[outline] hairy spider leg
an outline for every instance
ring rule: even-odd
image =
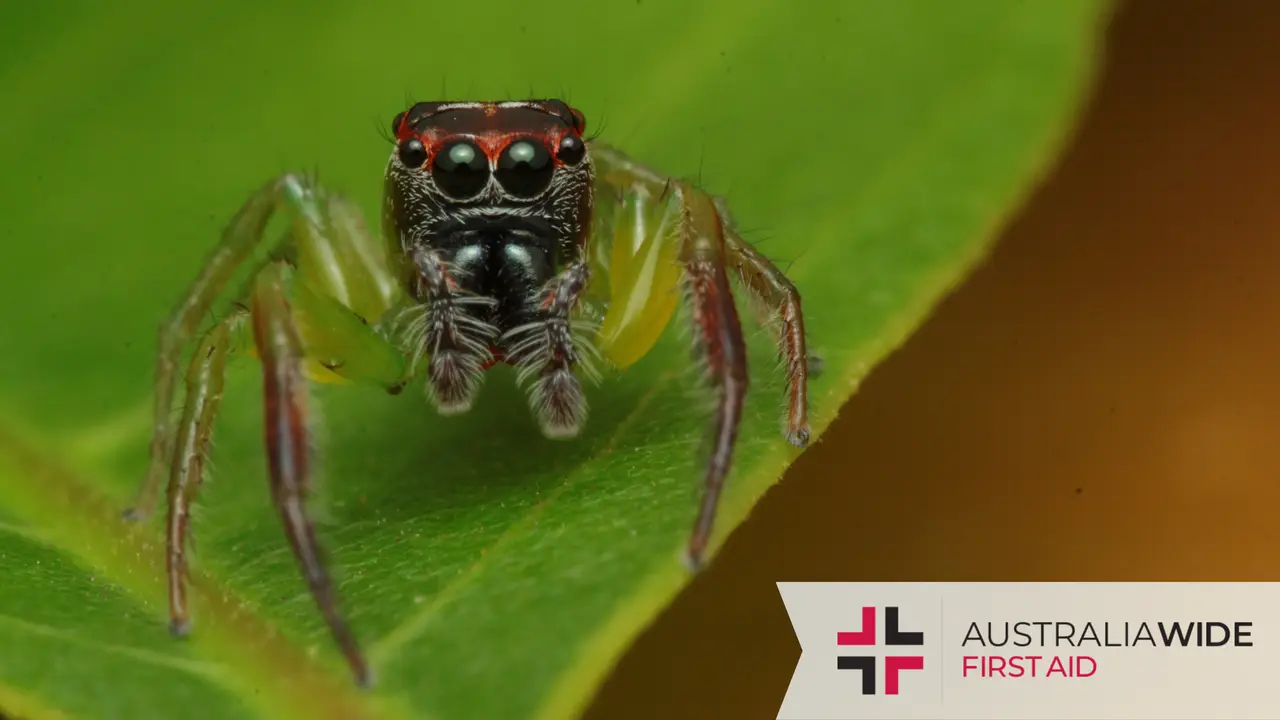
[[[713,448],[705,476],[704,495],[687,550],[687,563],[694,568],[700,566],[712,530],[719,499],[730,467],[748,385],[746,345],[726,270],[727,256],[721,222],[710,197],[680,182],[675,186],[684,198],[685,210],[681,259],[685,266],[684,288],[687,295],[695,328],[695,341],[708,370],[708,379],[717,392],[718,400],[712,426]]]
[[[596,197],[612,201],[618,210],[611,219],[614,248],[608,259],[610,305],[601,329],[601,352],[615,364],[624,367],[643,357],[658,339],[674,313],[676,288],[684,289],[694,323],[696,347],[706,367],[708,379],[718,395],[712,426],[712,450],[704,478],[704,494],[687,548],[686,560],[692,569],[700,567],[712,531],[718,503],[731,462],[748,381],[745,341],[726,270],[735,268],[749,291],[778,315],[779,350],[787,367],[788,401],[783,435],[794,445],[802,447],[808,442],[807,383],[812,359],[807,353],[799,293],[778,268],[741,238],[734,228],[725,203],[684,182],[664,177],[608,146],[592,145],[593,157],[602,189]]]
[[[338,196],[326,196],[303,176],[284,175],[263,187],[238,211],[208,263],[162,330],[156,381],[156,395],[171,398],[177,388],[173,368],[199,320],[217,298],[236,268],[251,258],[275,209],[285,207],[291,218],[290,232],[250,283],[247,306],[240,305],[202,337],[187,373],[187,401],[177,427],[169,420],[169,403],[158,404],[150,468],[138,498],[154,498],[154,479],[169,466],[169,520],[167,540],[171,627],[176,634],[185,634],[191,625],[187,607],[185,545],[190,506],[199,485],[221,393],[228,354],[245,341],[243,330],[247,317],[253,330],[250,350],[262,360],[266,438],[272,495],[289,540],[313,596],[358,681],[366,685],[372,680],[366,660],[342,616],[304,501],[311,485],[306,380],[370,382],[397,393],[407,380],[403,354],[365,320],[384,316],[397,300],[397,287],[380,245],[365,231],[357,207]],[[142,504],[127,513],[134,518],[145,517],[151,507]]]
[[[238,306],[232,313],[212,327],[200,340],[191,358],[186,376],[186,398],[176,430],[176,443],[172,462],[169,467],[168,510],[166,533],[166,562],[169,597],[170,627],[174,635],[185,636],[190,628],[186,588],[188,569],[185,551],[192,502],[203,479],[214,424],[223,393],[225,370],[229,355],[245,338],[244,327],[249,312]]]
[[[511,329],[504,335],[503,342],[508,349],[508,360],[518,368],[517,381],[523,385],[532,379],[528,394],[529,405],[545,436],[554,439],[572,438],[578,434],[586,420],[587,404],[576,370],[580,368],[593,380],[599,380],[599,373],[588,354],[596,351],[591,342],[576,342],[573,314],[587,289],[590,276],[590,262],[585,256],[570,264],[551,279],[540,293],[531,298],[531,315],[536,319]]]
[[[388,266],[383,245],[369,238],[357,207],[339,197],[322,198],[310,179],[289,173],[269,182],[253,194],[224,229],[221,240],[204,262],[203,268],[160,327],[154,377],[154,420],[148,472],[126,517],[135,521],[147,518],[153,510],[157,492],[172,457],[174,430],[171,413],[178,380],[176,369],[183,352],[236,271],[252,260],[261,244],[266,225],[280,205],[288,208],[292,216],[291,232],[278,250],[293,253],[308,283],[335,304],[355,312],[359,318],[377,319],[399,299],[399,286]],[[329,381],[345,378],[343,374],[326,372],[324,367],[311,367],[316,380]],[[350,324],[349,313],[329,311],[323,317],[329,323]],[[369,364],[386,363],[386,353],[374,352]]]
[[[427,355],[427,393],[440,414],[447,416],[462,414],[470,410],[483,376],[483,370],[494,360],[490,348],[495,329],[467,313],[468,306],[484,306],[494,304],[490,298],[462,292],[458,284],[466,274],[442,259],[439,250],[423,245],[411,254],[414,281],[424,304],[407,306],[410,313],[404,331],[405,344],[413,349],[412,372],[416,371],[423,354]]]
[[[810,438],[808,419],[808,377],[821,362],[808,354],[800,293],[795,286],[780,269],[742,238],[734,227],[726,202],[721,198],[715,198],[715,205],[720,216],[730,263],[736,267],[743,284],[757,298],[777,315],[776,330],[781,356],[785,365],[788,390],[788,403],[784,423],[784,435],[794,447],[806,447]]]
[[[359,645],[339,609],[337,596],[305,505],[306,498],[312,489],[307,405],[308,387],[304,366],[304,346],[289,300],[289,267],[283,264],[273,264],[256,277],[251,300],[255,345],[260,356],[264,382],[265,426],[271,494],[296,558],[303,570],[310,591],[359,683],[366,686],[372,684],[372,675]]]

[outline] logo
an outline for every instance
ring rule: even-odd
[[[898,695],[900,675],[903,671],[924,670],[924,655],[888,654],[881,658],[874,655],[842,655],[837,656],[837,669],[861,671],[862,695],[875,695],[877,691],[878,660],[883,660],[884,670],[884,695]],[[924,645],[924,633],[901,630],[899,606],[885,606],[884,645],[891,648],[920,647]],[[877,608],[873,606],[862,607],[862,629],[856,632],[837,632],[837,645],[841,647],[876,647],[877,629]]]
[[[975,720],[1024,720],[1030,716],[1103,720],[1136,720],[1160,717],[1223,717],[1225,701],[1238,717],[1280,718],[1275,672],[1280,662],[1280,583],[798,583],[777,583],[802,652],[777,714],[778,720]]]

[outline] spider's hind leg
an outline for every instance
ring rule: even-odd
[[[785,364],[788,387],[788,403],[784,426],[784,433],[788,441],[796,447],[806,447],[810,438],[808,419],[808,376],[820,372],[821,359],[808,353],[800,294],[794,285],[779,268],[742,238],[733,225],[726,201],[717,197],[714,202],[720,217],[729,264],[736,269],[747,289],[776,315],[776,322],[771,323],[777,334],[780,354]]]

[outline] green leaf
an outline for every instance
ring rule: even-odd
[[[325,540],[339,570],[342,600],[380,675],[376,693],[355,690],[302,584],[268,499],[261,439],[260,380],[250,360],[234,366],[196,526],[195,634],[183,643],[168,637],[160,523],[130,529],[117,520],[146,464],[154,331],[236,208],[265,179],[283,170],[319,168],[326,184],[351,194],[374,216],[387,149],[378,132],[412,95],[484,98],[567,94],[609,141],[648,163],[725,195],[764,252],[785,263],[804,294],[811,342],[827,365],[812,387],[815,432],[825,428],[865,375],[979,258],[998,227],[1054,158],[1089,84],[1107,4],[1102,0],[1006,0],[792,3],[758,0],[521,3],[263,2],[103,4],[72,0],[0,16],[0,94],[7,109],[0,147],[5,218],[0,237],[0,597],[0,709],[29,717],[567,718],[578,713],[631,640],[689,580],[678,560],[695,509],[705,405],[695,393],[681,331],[672,327],[653,354],[593,392],[590,430],[572,443],[542,440],[508,371],[493,371],[472,414],[443,420],[413,391],[396,398],[362,387],[321,387]],[[714,548],[797,456],[778,432],[782,385],[767,336],[754,335],[748,413]]]

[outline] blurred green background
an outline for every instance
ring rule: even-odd
[[[876,369],[815,449],[803,455],[727,544],[720,558],[641,639],[605,686],[589,716],[592,720],[708,717],[773,718],[800,651],[772,582],[781,580],[1128,581],[1276,581],[1280,564],[1280,332],[1280,134],[1280,4],[1266,0],[1137,0],[1121,4],[1110,27],[1099,87],[1074,141],[1052,176],[1008,228],[990,258],[903,348]],[[890,532],[914,540],[872,559],[843,549]],[[856,526],[846,522],[846,507],[891,507],[909,501],[917,511],[908,517],[872,514]]]

